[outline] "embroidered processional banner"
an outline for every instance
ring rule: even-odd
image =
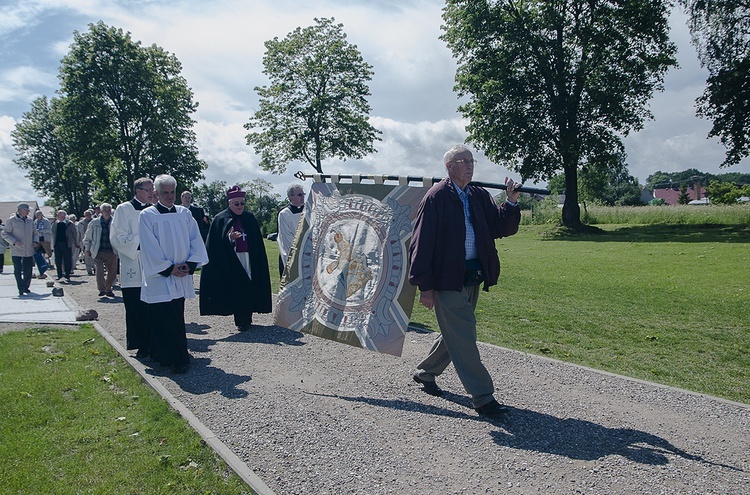
[[[287,263],[274,314],[275,324],[295,330],[382,353],[400,356],[417,289],[408,283],[408,246],[419,203],[429,188],[404,185],[325,183],[316,181],[311,188]]]

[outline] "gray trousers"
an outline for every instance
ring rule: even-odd
[[[436,339],[428,355],[417,367],[420,371],[417,375],[424,380],[432,381],[446,369],[452,361],[465,390],[472,396],[474,408],[485,405],[493,400],[494,386],[490,374],[482,363],[477,346],[477,342],[475,310],[479,294],[480,286],[464,287],[459,291],[433,291],[436,317],[441,333]]]

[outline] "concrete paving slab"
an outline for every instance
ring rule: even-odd
[[[78,309],[76,304],[67,297],[57,297],[52,295],[52,288],[45,285],[49,278],[45,280],[33,279],[30,286],[31,294],[19,296],[12,268],[12,267],[0,274],[0,322],[7,323],[19,322],[24,323],[48,323],[77,324],[76,317]],[[60,285],[64,291],[66,286]]]

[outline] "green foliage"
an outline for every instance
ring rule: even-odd
[[[198,434],[160,397],[143,382],[141,378],[90,325],[60,330],[38,329],[0,334],[0,374],[3,384],[0,388],[0,476],[3,494],[51,494],[60,495],[86,493],[126,494],[143,493],[155,494],[184,493],[240,494],[252,492],[202,440]]]
[[[740,187],[733,183],[713,181],[706,188],[708,196],[712,204],[721,204],[732,205],[737,203],[738,199],[742,196],[746,196],[750,197],[750,185],[747,185]]]
[[[261,156],[261,167],[276,173],[284,173],[288,161],[299,160],[307,162],[319,173],[323,173],[321,161],[330,158],[359,158],[376,151],[372,144],[381,133],[368,123],[370,107],[366,98],[370,95],[367,83],[373,75],[372,67],[364,61],[356,46],[347,43],[342,24],[334,24],[334,19],[315,19],[316,26],[296,29],[283,40],[276,38],[265,42],[266,53],[263,59],[264,73],[270,78],[270,86],[255,87],[260,99],[259,108],[244,127],[251,132],[246,136],[248,145],[252,145]]]
[[[668,38],[668,2],[641,0],[620,4],[574,0],[538,0],[529,2],[449,0],[444,10],[445,32],[443,36],[459,65],[456,77],[458,95],[469,100],[459,108],[468,120],[469,139],[477,144],[491,160],[502,163],[527,178],[549,179],[560,169],[566,176],[566,198],[562,222],[571,227],[581,226],[577,184],[578,169],[584,164],[596,170],[617,167],[621,163],[624,149],[620,136],[641,128],[645,119],[650,118],[647,102],[655,90],[661,89],[664,76],[669,68],[676,65],[676,47]]]
[[[557,194],[552,194],[541,201],[534,204],[529,215],[522,211],[522,224],[553,225],[559,225],[562,220],[562,212],[558,202]]]
[[[650,206],[661,206],[666,204],[664,199],[662,198],[653,198],[655,199],[651,199],[648,204]]]
[[[632,377],[674,386],[750,404],[750,313],[739,308],[750,307],[748,248],[750,241],[750,223],[744,226],[668,225],[610,225],[586,234],[543,226],[522,227],[518,235],[496,241],[503,269],[498,286],[480,296],[476,312],[479,339],[500,346],[550,357]],[[411,321],[436,329],[434,314],[416,303]],[[697,216],[713,207],[652,207],[661,213],[673,209],[691,211]],[[639,212],[648,207],[618,209]]]
[[[58,207],[80,214],[91,205],[92,199],[91,183],[93,178],[91,169],[73,160],[70,144],[67,140],[64,131],[65,126],[64,115],[61,109],[61,100],[54,98],[48,101],[44,96],[33,100],[30,112],[25,112],[11,133],[17,156],[14,162],[27,172],[27,176],[35,189],[50,198],[50,203]]]
[[[724,177],[730,175],[734,177],[743,175],[750,184],[750,174],[724,174],[714,175],[709,173],[705,173],[693,168],[682,171],[676,172],[667,172],[657,171],[647,177],[646,182],[646,186],[652,191],[657,187],[661,188],[670,187],[676,188],[680,185],[692,183],[695,178],[699,178],[707,183],[712,180],[724,181],[733,179],[727,179]]]
[[[283,204],[283,199],[277,194],[272,193],[272,184],[264,179],[256,179],[250,182],[237,183],[246,193],[246,209],[254,214],[264,235],[277,231],[277,215]],[[196,186],[192,191],[195,204],[202,206],[211,219],[217,214],[227,208],[227,200],[226,193],[228,186],[225,181],[215,180],[209,184],[203,183]]]
[[[627,168],[623,162],[620,166],[609,168],[600,168],[584,166],[578,176],[579,200],[599,205],[618,206],[628,205],[633,206],[642,204],[640,196],[641,192],[641,186],[636,178],[628,174]],[[557,194],[563,194],[565,189],[565,173],[554,176],[550,181]]]
[[[70,51],[61,61],[60,75],[66,139],[76,162],[94,170],[97,202],[105,200],[115,204],[130,198],[133,180],[143,176],[153,177],[164,172],[174,176],[179,186],[189,190],[200,177],[206,164],[197,158],[196,136],[192,128],[194,122],[190,116],[197,108],[192,92],[181,74],[181,65],[177,58],[155,45],[143,47],[127,33],[99,22],[90,25],[87,33],[75,32]]]
[[[687,185],[683,184],[680,188],[680,193],[677,198],[678,204],[683,205],[687,205],[691,200],[691,199],[687,191],[688,191]]]
[[[208,216],[212,219],[217,214],[227,208],[227,199],[226,192],[228,188],[225,181],[214,180],[210,184],[204,183],[197,184],[191,191],[193,196],[193,203],[202,207]]]
[[[709,1],[703,0],[680,0],[690,17],[689,25],[694,45],[696,46],[701,64],[709,72],[705,92],[697,99],[698,115],[713,120],[713,125],[708,137],[718,137],[727,150],[722,166],[736,165],[745,157],[750,156],[750,107],[746,104],[750,98],[750,24],[748,20],[750,13],[750,4],[746,1],[724,0]]]
[[[282,206],[284,200],[277,194],[272,194],[272,184],[264,179],[254,179],[247,187],[247,201],[246,208],[253,212],[261,228],[262,235],[266,235],[277,231],[277,221],[278,213]]]

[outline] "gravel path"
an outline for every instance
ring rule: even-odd
[[[242,334],[235,332],[231,317],[200,317],[196,299],[187,301],[188,344],[194,358],[191,370],[185,375],[172,375],[153,369],[161,382],[278,494],[624,494],[750,494],[750,407],[696,394],[619,377],[489,345],[479,348],[498,390],[496,397],[512,409],[501,423],[478,418],[452,367],[438,381],[447,392],[441,399],[424,394],[411,378],[414,366],[425,355],[435,335],[409,331],[401,358],[379,354],[273,326],[270,315],[256,315],[257,328]],[[124,311],[121,299],[99,300],[93,277],[76,276],[64,291],[82,307],[99,311],[99,324],[124,346]]]

